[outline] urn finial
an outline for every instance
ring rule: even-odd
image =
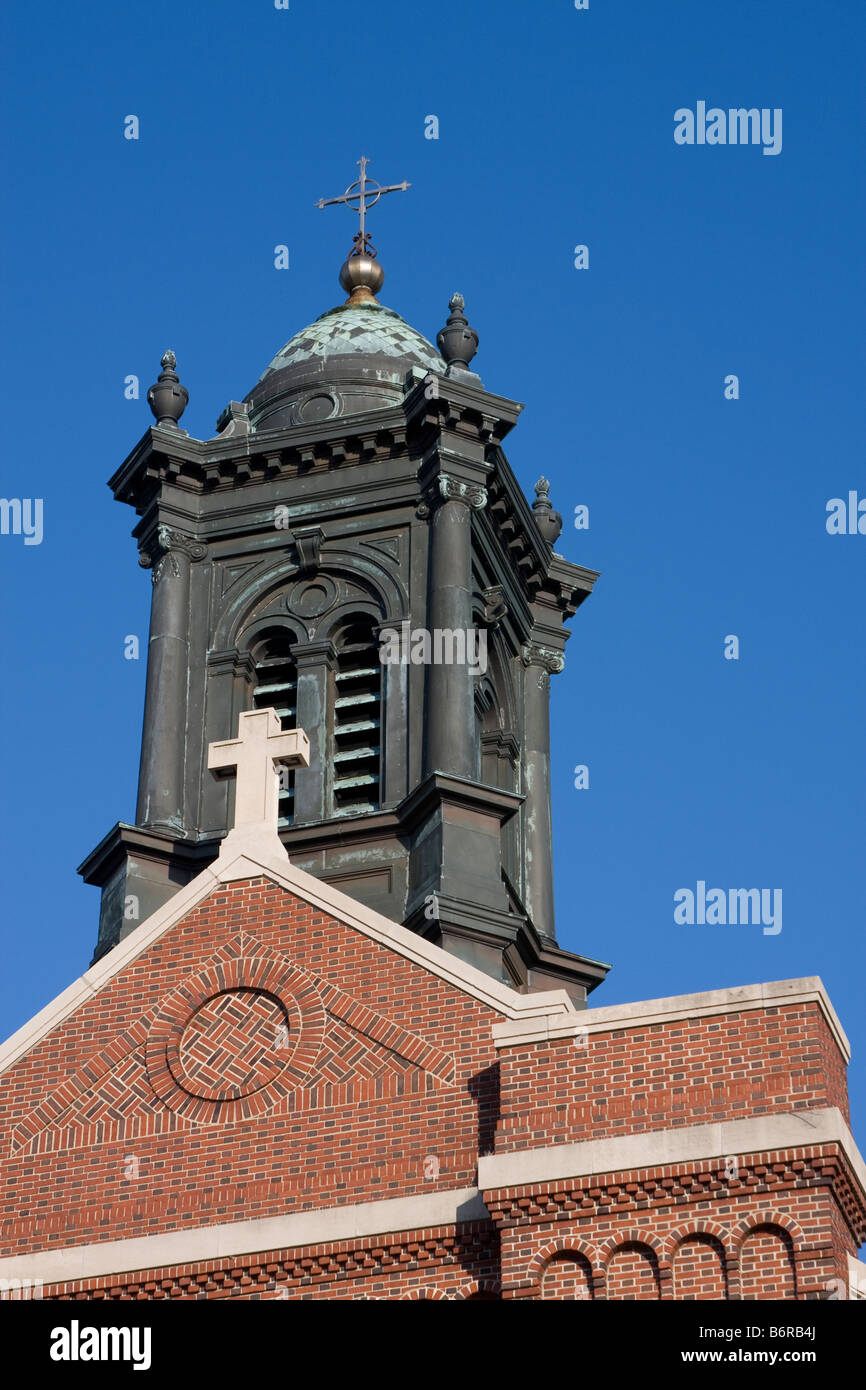
[[[456,374],[467,373],[474,377],[469,368],[469,364],[477,352],[479,340],[478,333],[469,324],[464,312],[465,302],[463,295],[457,291],[452,296],[449,302],[450,315],[445,326],[437,335],[437,346],[447,365],[448,374]]]
[[[156,383],[150,387],[147,393],[147,400],[156,419],[158,428],[177,429],[179,421],[188,403],[189,394],[186,388],[180,384],[176,371],[177,361],[175,353],[169,349],[163,355],[161,359],[162,371]]]
[[[535,522],[538,529],[543,538],[552,546],[560,536],[563,525],[562,516],[552,508],[549,495],[550,489],[550,483],[543,475],[535,485],[536,498],[532,505]]]

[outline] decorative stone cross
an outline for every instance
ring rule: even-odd
[[[275,708],[266,708],[240,713],[238,738],[211,743],[208,750],[208,767],[212,770],[236,768],[236,782],[234,830],[256,826],[276,832],[278,819],[279,774],[275,764],[280,763],[292,767],[309,767],[309,739],[303,730],[283,732]]]

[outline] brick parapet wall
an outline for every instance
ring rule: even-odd
[[[495,1152],[500,1153],[795,1110],[835,1106],[848,1118],[845,1060],[817,1001],[737,1010],[690,1019],[632,1026],[500,1048],[500,1116],[495,1139]]]

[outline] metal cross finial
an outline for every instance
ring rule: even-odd
[[[376,250],[370,242],[366,227],[366,212],[385,194],[396,191],[406,191],[411,185],[407,182],[384,187],[366,177],[366,168],[369,162],[368,157],[362,157],[358,162],[361,172],[360,179],[354,183],[339,197],[328,199],[321,199],[314,205],[321,209],[332,204],[344,204],[360,214],[360,230],[354,237],[353,248],[349,255],[365,255],[376,257]]]

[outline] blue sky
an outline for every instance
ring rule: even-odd
[[[335,278],[355,227],[347,211],[312,206],[344,189],[364,152],[375,178],[414,185],[376,208],[370,226],[388,277],[381,299],[433,339],[458,288],[482,343],[475,364],[488,388],[527,405],[507,452],[526,491],[543,471],[567,523],[557,549],[603,575],[574,622],[566,672],[553,681],[553,764],[558,931],[563,945],[615,964],[598,1004],[819,973],[853,1042],[853,1118],[864,1123],[864,536],[828,536],[826,501],[866,487],[863,453],[863,7],[846,0],[730,0],[725,5],[599,0],[577,13],[570,0],[424,6],[380,0],[371,15],[346,0],[188,4],[16,7],[2,18],[6,68],[1,92],[6,203],[2,245],[4,442],[0,494],[45,499],[43,544],[0,535],[6,677],[2,684],[4,970],[0,979],[0,1034],[15,1029],[87,967],[95,938],[99,897],[74,870],[115,821],[134,817],[145,664],[123,660],[124,636],[147,633],[150,578],[137,566],[133,513],[114,502],[105,483],[152,420],[143,395],[170,345],[191,398],[183,426],[208,438],[226,401],[246,394],[278,347],[341,297]],[[783,151],[774,158],[755,147],[675,145],[674,111],[697,104],[783,109]],[[710,886],[782,888],[783,931],[675,924],[672,895],[701,879]],[[126,374],[140,375],[142,399],[123,400]],[[273,269],[275,244],[290,246],[291,270]],[[140,116],[141,139],[123,139],[125,115]],[[591,509],[587,532],[569,524],[578,503]],[[726,634],[740,637],[740,660],[723,659]],[[573,269],[574,245],[589,246],[589,270]],[[589,789],[573,789],[574,765],[589,766]],[[723,399],[727,374],[739,376],[740,400]],[[427,115],[439,116],[439,140],[423,138]]]

